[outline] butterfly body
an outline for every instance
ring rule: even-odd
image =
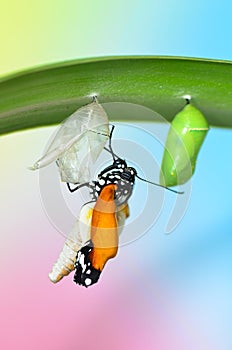
[[[135,177],[137,173],[135,169],[131,167],[128,167],[126,161],[118,158],[112,165],[104,169],[98,176],[98,180],[89,184],[90,194],[93,200],[97,200],[103,188],[110,184],[118,186],[115,191],[115,203],[117,207],[118,207],[128,202],[129,199],[132,194],[135,181]]]
[[[97,282],[102,271],[107,261],[116,256],[118,249],[118,224],[116,214],[117,208],[114,199],[117,186],[113,184],[111,184],[104,186],[98,198],[95,206],[93,212],[91,224],[91,240],[87,242],[85,246],[78,252],[76,264],[75,263],[76,272],[74,277],[74,281],[79,284],[87,287]]]

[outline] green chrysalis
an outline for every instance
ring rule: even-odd
[[[167,138],[162,162],[160,178],[160,184],[167,186],[173,186],[183,184],[189,180],[193,174],[195,169],[196,161],[200,149],[209,128],[208,122],[200,111],[190,103],[189,99],[186,99],[188,104],[175,116],[172,122]]]

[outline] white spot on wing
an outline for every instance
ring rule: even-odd
[[[80,262],[80,264],[82,268],[83,272],[84,272],[86,268],[86,264],[84,262],[84,254],[82,254],[79,260]]]
[[[86,286],[89,286],[91,283],[92,282],[90,278],[86,278],[85,281]]]

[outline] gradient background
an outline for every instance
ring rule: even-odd
[[[173,233],[167,236],[163,232],[167,218],[166,207],[154,227],[144,236],[132,244],[122,247],[118,256],[107,265],[98,284],[88,289],[77,287],[70,276],[56,285],[51,284],[47,276],[62,246],[64,239],[50,223],[42,207],[37,173],[30,173],[26,168],[41,154],[53,128],[41,128],[0,137],[1,162],[0,201],[1,224],[0,259],[1,287],[0,292],[0,349],[98,349],[219,350],[232,350],[232,301],[231,250],[232,246],[231,185],[232,162],[230,158],[232,143],[231,130],[211,128],[200,154],[196,172],[192,181],[192,194],[188,209],[180,224]],[[230,1],[195,1],[191,3],[184,1],[105,1],[40,1],[1,1],[0,18],[1,51],[0,60],[0,75],[45,63],[92,56],[135,54],[189,56],[210,58],[232,59],[231,37],[232,33],[231,14],[232,6]],[[131,216],[136,209],[136,197],[131,197]],[[141,191],[139,182],[135,190]]]

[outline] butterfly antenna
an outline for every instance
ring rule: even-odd
[[[184,194],[184,192],[174,190],[168,187],[152,182],[142,178],[136,174],[135,176],[139,179],[145,182],[156,186],[161,187],[177,194]]]

